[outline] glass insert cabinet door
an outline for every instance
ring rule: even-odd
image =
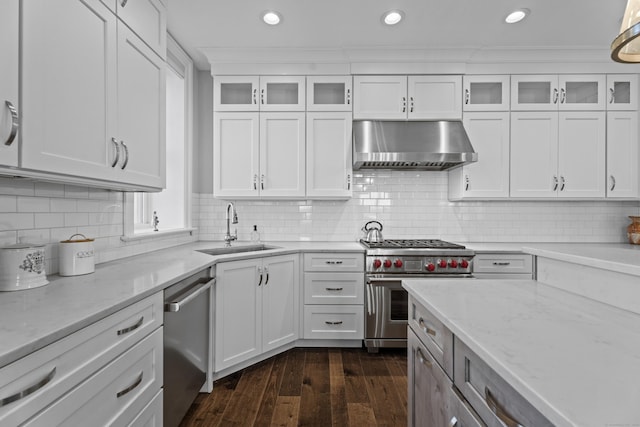
[[[510,75],[470,75],[463,78],[463,111],[509,111]]]
[[[606,75],[586,75],[515,75],[511,77],[511,110],[541,111],[558,110],[574,111],[589,110],[606,110],[605,95]]]
[[[307,76],[307,111],[352,111],[352,76]]]
[[[214,76],[214,111],[305,111],[305,76]]]
[[[607,110],[612,111],[633,111],[638,109],[638,74],[609,74],[607,77],[607,101]]]

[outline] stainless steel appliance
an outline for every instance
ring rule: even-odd
[[[216,279],[210,277],[209,268],[189,277],[166,289],[164,293],[165,300],[164,325],[164,391],[163,426],[168,427],[178,426],[189,408],[205,383],[209,356],[210,290]]]
[[[365,320],[365,345],[369,352],[377,352],[380,347],[405,347],[407,340],[408,304],[408,295],[401,285],[401,280],[405,278],[421,278],[472,277],[474,251],[461,245],[434,239],[386,240],[380,242],[360,241],[366,247],[365,262],[366,287],[365,292],[366,307]]]

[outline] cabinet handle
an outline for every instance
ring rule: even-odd
[[[421,363],[429,368],[433,367],[432,366],[432,363],[426,358],[420,349],[421,348],[416,348],[416,354],[418,358]]]
[[[553,103],[556,104],[558,100],[558,90],[554,88],[553,93]]]
[[[347,89],[347,105],[350,105],[351,103],[351,94],[350,89]]]
[[[343,289],[342,287],[338,288],[327,288],[329,287],[325,288],[328,291],[342,291]]]
[[[329,260],[324,262],[327,264],[332,265],[339,265],[343,264],[343,261],[339,260],[337,261],[333,261]]]
[[[558,180],[557,176],[554,175],[553,178],[553,190],[551,191],[556,191],[558,187]]]
[[[268,267],[264,267],[264,270],[266,274],[266,279],[264,285],[266,286],[268,284],[269,280],[269,274]]]
[[[351,174],[348,174],[347,177],[347,190],[351,190]]]
[[[613,191],[615,189],[616,185],[616,181],[614,176],[612,175],[610,176],[611,182],[610,192],[611,191]]]
[[[264,98],[264,94],[265,90],[263,89],[261,89],[261,104],[264,104],[265,102]]]
[[[465,89],[465,104],[469,104],[470,100],[470,93],[469,89]]]
[[[458,425],[458,421],[456,417],[454,415],[449,422],[448,427],[456,427]]]
[[[470,179],[468,175],[465,175],[465,191],[468,191],[470,186]]]
[[[610,98],[609,103],[612,104],[615,102],[615,92],[614,88],[611,88],[609,89],[610,93]]]
[[[510,262],[493,262],[493,265],[496,266],[509,266],[510,264]]]
[[[413,112],[414,110],[414,98],[412,97],[410,97],[410,112]]]
[[[406,101],[406,97],[402,97],[403,107],[402,106],[402,111],[403,113],[406,112],[406,108],[407,104]]]
[[[126,144],[122,139],[120,142],[123,148],[125,154],[125,158],[123,164],[121,168],[123,170],[125,169],[128,163],[129,157],[129,153],[128,148]]]
[[[118,330],[117,333],[118,336],[123,335],[135,330],[140,327],[143,323],[144,319],[144,316],[141,316],[139,320],[134,324],[128,327]]]
[[[437,332],[433,329],[428,327],[425,322],[423,318],[421,317],[418,322],[420,326],[426,333],[431,335],[435,337],[437,334]]]
[[[260,276],[258,286],[259,288],[262,285],[263,277],[262,267],[261,269],[259,266],[258,271],[260,274]]]
[[[257,104],[257,89],[254,88],[253,91],[253,104]]]
[[[265,176],[263,173],[261,176],[261,190],[264,190],[264,184]]]
[[[112,142],[115,146],[116,150],[116,153],[115,158],[111,166],[114,167],[116,166],[119,160],[120,154],[120,146],[118,142],[115,137],[112,137]]]
[[[485,387],[485,400],[487,404],[492,411],[498,418],[502,422],[508,427],[525,427],[514,419],[505,409],[501,407],[488,388],[489,387]]]
[[[561,182],[560,191],[563,191],[565,187],[565,180],[564,176],[561,176],[560,179]]]
[[[563,104],[565,103],[566,99],[566,91],[563,87],[561,90],[561,96],[560,103]]]
[[[339,325],[343,324],[343,321],[326,321],[324,322],[328,325]]]
[[[12,120],[10,133],[5,143],[6,146],[10,146],[15,139],[18,130],[19,124],[19,119],[17,110],[13,104],[10,101],[6,100],[5,103],[11,115]]]
[[[120,4],[122,8],[123,6],[123,9],[126,5],[128,1],[129,0],[121,0]]]
[[[4,398],[0,398],[0,407],[3,407],[9,404],[22,399],[41,389],[53,379],[56,373],[57,368],[55,366],[45,377],[28,387],[19,392]]]
[[[253,189],[256,190],[257,190],[257,174],[254,174],[253,181]]]
[[[133,390],[141,384],[143,377],[143,372],[141,372],[137,378],[131,385],[124,389],[116,393],[116,397],[119,398],[127,394]]]

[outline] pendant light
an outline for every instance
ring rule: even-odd
[[[640,39],[636,39],[640,34],[640,0],[628,0],[621,26],[620,33],[615,39],[611,46],[611,58],[615,61],[623,63],[640,63]]]

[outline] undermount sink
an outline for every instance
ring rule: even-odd
[[[261,251],[273,249],[279,249],[275,246],[270,246],[262,244],[258,244],[256,245],[234,246],[227,247],[206,249],[198,250],[200,252],[211,255],[221,255],[238,253],[251,252]]]

